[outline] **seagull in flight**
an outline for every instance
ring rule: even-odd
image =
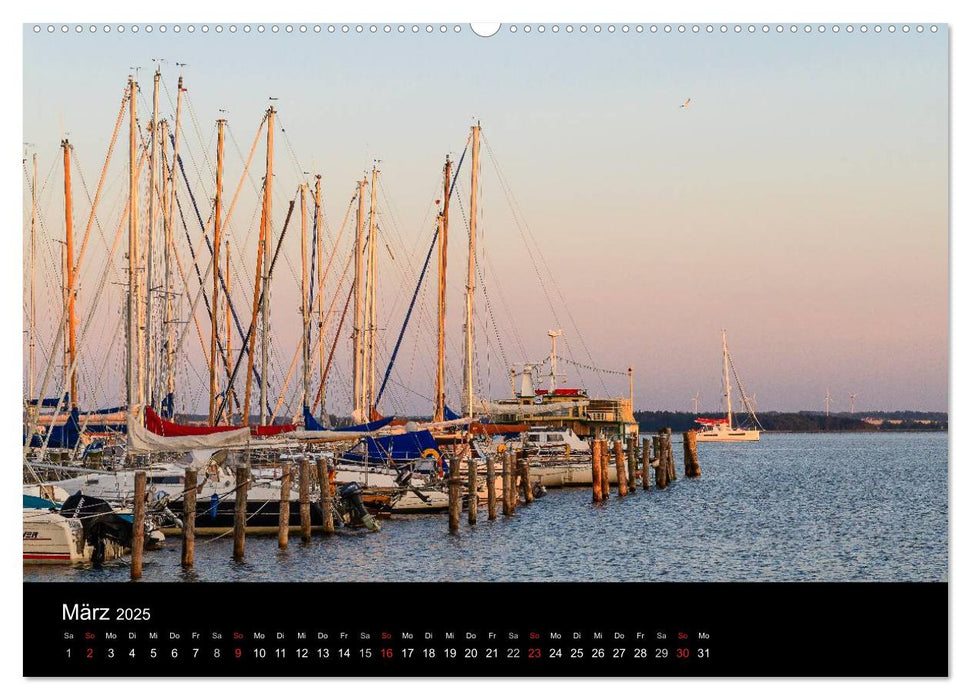
[[[689,98],[683,102],[680,106],[681,109],[686,109],[690,106],[691,98]]]

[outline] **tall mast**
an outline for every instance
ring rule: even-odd
[[[167,240],[164,258],[164,266],[166,297],[167,346],[166,361],[166,397],[170,402],[174,402],[174,337],[173,314],[173,290],[172,281],[171,258],[174,242],[174,228],[175,224],[174,211],[176,196],[176,186],[179,163],[179,149],[180,139],[182,102],[184,90],[182,76],[178,78],[177,101],[173,139],[173,151],[172,166],[169,172],[169,194],[167,218],[168,222]]]
[[[301,302],[300,306],[302,323],[301,330],[301,339],[303,366],[302,370],[303,392],[303,407],[309,407],[310,397],[310,354],[309,333],[310,309],[308,305],[309,297],[307,234],[307,198],[308,186],[303,182],[300,186],[301,227]]]
[[[168,125],[167,120],[162,120],[159,125],[161,132],[161,147],[160,154],[162,165],[162,218],[164,238],[163,253],[163,283],[164,289],[162,330],[164,334],[164,364],[161,369],[158,385],[163,393],[158,402],[162,408],[171,398],[173,352],[172,313],[170,255],[172,241],[171,198],[171,174],[168,169],[167,151]]]
[[[363,260],[364,237],[363,233],[364,221],[364,193],[367,182],[366,178],[358,182],[358,203],[354,255],[355,274],[354,279],[354,313],[353,342],[353,414],[355,422],[365,422],[363,404],[363,337],[364,314],[362,287],[364,283]]]
[[[218,119],[217,124],[217,158],[213,248],[213,284],[211,304],[210,330],[211,332],[209,378],[209,425],[215,425],[215,405],[217,390],[216,374],[217,360],[217,345],[219,310],[219,303],[218,298],[219,284],[220,247],[222,231],[222,212],[224,133],[226,119]]]
[[[136,84],[133,78],[129,75],[129,181],[128,280],[128,298],[126,307],[128,344],[126,356],[126,370],[127,404],[130,413],[136,405],[141,405],[141,386],[137,374],[138,363],[136,351],[138,335],[136,308],[138,291],[137,286],[138,248],[137,244],[138,226],[138,201],[136,168],[137,164]]]
[[[66,138],[62,143],[64,166],[65,241],[65,270],[66,276],[65,280],[68,310],[68,350],[67,361],[70,383],[70,404],[72,409],[77,407],[77,375],[75,363],[76,353],[76,332],[75,299],[76,295],[74,273],[73,215],[70,158],[71,146]]]
[[[365,350],[366,356],[364,386],[366,421],[370,420],[370,412],[374,409],[376,344],[377,332],[376,303],[376,277],[377,245],[376,204],[378,170],[375,164],[372,169],[372,175],[370,187],[370,201],[368,247],[367,294],[366,304],[367,308],[367,317],[365,326],[367,335]]]
[[[33,173],[31,183],[31,194],[32,198],[30,244],[30,279],[29,302],[29,323],[28,327],[29,333],[28,346],[29,357],[28,398],[34,399],[34,367],[36,336],[35,311],[35,292],[36,276],[35,272],[36,238],[37,184],[37,156],[35,152],[32,159],[33,165]]]
[[[314,229],[316,233],[316,248],[317,294],[316,292],[318,316],[317,322],[318,332],[320,376],[322,381],[325,370],[325,346],[323,341],[324,313],[323,295],[324,291],[323,240],[321,194],[321,175],[317,174],[315,180],[314,203]],[[323,419],[323,411],[326,404],[325,395],[327,389],[321,382],[321,419]]]
[[[144,332],[145,336],[143,349],[145,371],[144,376],[146,400],[154,405],[154,371],[155,365],[152,349],[153,337],[152,326],[154,250],[157,217],[158,153],[158,142],[157,135],[158,125],[160,68],[154,73],[153,100],[153,114],[150,129],[151,135],[149,161],[149,215],[146,255],[145,322]]]
[[[266,172],[263,203],[265,228],[265,239],[263,251],[263,271],[264,275],[261,316],[262,333],[261,340],[260,415],[260,424],[265,426],[268,413],[268,397],[267,392],[268,366],[269,316],[270,288],[269,283],[269,275],[272,225],[272,191],[273,169],[273,129],[275,110],[270,106],[267,115],[267,143]]]
[[[727,334],[724,328],[722,332],[723,340],[723,355],[724,373],[725,393],[727,405],[727,416],[729,429],[732,429],[733,423],[731,396],[731,385],[729,379],[729,368],[727,344]]]
[[[464,392],[465,414],[470,417],[473,415],[473,307],[475,272],[475,259],[477,224],[479,155],[480,125],[476,124],[472,128],[472,158],[469,242],[467,289],[466,302],[465,341]]]
[[[225,260],[224,273],[226,288],[225,320],[226,338],[226,356],[231,365],[233,361],[232,348],[231,303],[231,276],[230,253],[230,242],[227,238],[225,242]],[[232,385],[227,377],[226,389],[223,402],[227,409],[226,416],[227,424],[232,424],[233,420],[232,408],[233,404],[232,402],[233,396]]]
[[[61,260],[61,276],[62,308],[68,307],[68,288],[66,280],[69,274],[68,270],[66,250],[66,245],[65,241],[58,241],[60,246]],[[63,338],[62,357],[62,385],[66,386],[68,379],[68,373],[70,365],[69,352],[69,342],[68,333],[62,333]]]
[[[451,174],[451,161],[447,155],[445,164],[443,194],[443,204],[438,220],[439,231],[438,240],[438,258],[439,270],[438,293],[438,332],[436,386],[434,414],[434,421],[444,421],[445,391],[445,328],[446,306],[447,262],[448,212]]]

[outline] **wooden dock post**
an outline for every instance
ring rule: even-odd
[[[474,526],[477,522],[478,494],[478,482],[476,466],[471,456],[468,461],[468,523]]]
[[[662,490],[666,488],[668,479],[668,473],[666,451],[664,444],[664,435],[663,430],[656,435],[652,437],[654,448],[654,453],[656,462],[655,469],[655,483],[657,488]]]
[[[234,535],[233,556],[236,561],[242,561],[245,555],[245,535],[247,515],[248,469],[246,465],[238,465],[235,470],[236,483],[233,537]]]
[[[331,466],[329,460],[319,457],[316,461],[318,481],[320,494],[320,504],[322,515],[323,532],[325,536],[334,534],[335,531],[333,519],[333,501],[330,489],[330,474]]]
[[[634,492],[637,488],[636,484],[637,470],[637,437],[627,437],[627,465],[628,473],[627,486],[629,492]]]
[[[290,511],[291,477],[291,467],[287,464],[281,464],[281,481],[279,505],[278,538],[278,547],[285,550],[288,547],[289,535]]]
[[[524,499],[526,504],[531,504],[534,500],[534,495],[530,478],[530,470],[528,458],[523,454],[517,458],[520,465],[520,472],[521,484],[524,494]]]
[[[666,442],[666,446],[668,458],[668,481],[670,482],[677,479],[674,457],[673,456],[673,445],[672,432],[671,428],[665,428]]]
[[[601,448],[600,452],[601,462],[601,494],[603,500],[608,500],[610,496],[609,466],[610,466],[609,444],[607,440],[601,440]]]
[[[310,484],[310,466],[309,461],[305,459],[301,459],[299,463],[299,499],[301,540],[305,543],[310,542],[311,538]]]
[[[181,565],[186,568],[191,568],[194,564],[195,527],[197,492],[197,469],[190,467],[185,471],[185,488],[183,496],[183,521]]]
[[[495,481],[496,478],[494,458],[490,456],[486,458],[487,476],[486,474],[487,495],[487,511],[489,520],[495,520],[497,516],[497,499]]]
[[[594,503],[602,502],[601,456],[600,458],[601,448],[601,441],[596,439],[591,442],[591,458],[592,480],[592,499]]]
[[[642,438],[642,452],[641,456],[642,462],[642,488],[646,491],[650,489],[650,473],[651,451],[651,442],[649,438]]]
[[[131,551],[131,562],[130,575],[132,580],[139,580],[142,575],[142,564],[145,534],[145,505],[147,476],[144,470],[135,471],[134,490],[133,519]]]
[[[618,497],[624,497],[628,494],[627,481],[627,466],[625,463],[622,441],[618,439],[614,443],[613,447],[616,466],[618,490]]]
[[[449,467],[449,474],[447,482],[448,490],[448,519],[450,532],[456,532],[459,527],[459,522],[461,510],[461,497],[460,490],[461,482],[459,477],[460,459],[454,457],[450,460]]]
[[[691,478],[699,478],[701,474],[700,466],[697,453],[697,431],[693,430],[689,430],[683,434],[684,458],[684,472],[686,477]]]
[[[503,515],[508,516],[512,515],[514,511],[513,499],[517,498],[514,492],[512,471],[515,457],[511,451],[506,451],[503,455]]]

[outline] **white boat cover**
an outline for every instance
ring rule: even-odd
[[[490,402],[492,401],[475,400],[476,413],[495,415],[538,415],[553,414],[575,408],[588,406],[590,402],[586,400],[564,401],[539,404],[515,405],[517,404]]]
[[[246,446],[250,441],[250,431],[248,427],[206,435],[169,437],[161,436],[151,432],[136,419],[129,415],[127,421],[128,449],[130,453],[176,452]]]

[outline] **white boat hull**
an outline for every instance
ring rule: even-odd
[[[714,430],[712,431],[701,431],[697,433],[697,442],[747,442],[760,440],[760,431],[756,430]]]

